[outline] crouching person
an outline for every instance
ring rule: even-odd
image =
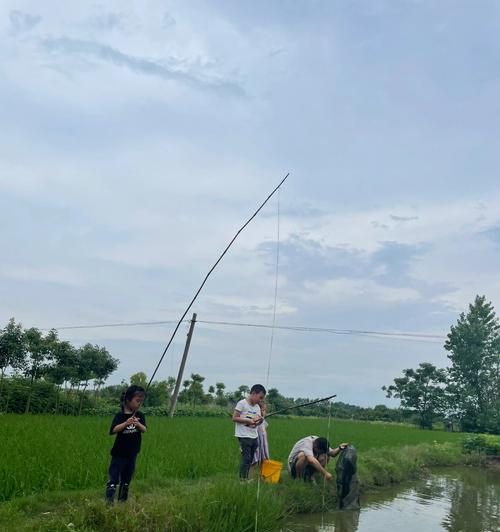
[[[115,415],[109,431],[110,435],[117,435],[110,453],[112,457],[109,469],[109,479],[107,485],[105,497],[108,503],[113,503],[117,486],[119,486],[118,495],[118,500],[123,502],[127,500],[129,487],[135,468],[136,459],[141,447],[141,433],[146,432],[146,424],[144,415],[138,411],[145,398],[145,389],[139,386],[131,385],[121,397],[121,411]]]
[[[332,474],[326,469],[329,459],[338,455],[348,444],[344,443],[341,444],[333,450],[329,445],[327,438],[311,435],[301,439],[293,446],[288,459],[288,470],[293,479],[299,478],[305,481],[312,481],[316,474],[320,474],[328,481],[332,480]]]

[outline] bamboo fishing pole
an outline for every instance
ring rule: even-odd
[[[288,407],[275,411],[265,416],[264,415],[264,419],[268,419],[267,418],[280,413],[290,410],[299,408],[316,404],[322,402],[327,401],[337,396],[336,395],[335,393],[334,395],[324,398],[305,403]]]
[[[146,391],[148,390],[169,348],[172,343],[177,332],[182,322],[194,303],[205,284],[210,276],[227,252],[239,235],[246,227],[257,215],[276,192],[282,185],[288,177],[289,173],[285,176],[268,196],[254,213],[237,232],[207,274],[182,315],[177,324],[160,358],[146,387]]]

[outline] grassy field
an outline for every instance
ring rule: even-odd
[[[110,419],[85,417],[2,415],[0,421],[4,430],[0,442],[0,501],[33,494],[94,488],[104,489],[112,439],[108,434]],[[233,435],[233,424],[229,419],[209,418],[178,418],[174,419],[151,417],[148,421],[149,431],[143,438],[143,444],[134,481],[146,481],[151,485],[162,485],[166,482],[182,479],[194,481],[218,475],[237,475],[239,455],[237,442]],[[330,430],[330,442],[335,445],[344,441],[353,443],[364,457],[373,457],[373,465],[384,452],[380,448],[397,448],[425,443],[459,442],[463,435],[438,431],[424,431],[410,426],[340,420],[332,420]],[[293,443],[305,435],[313,434],[326,436],[328,431],[327,419],[298,418],[272,419],[269,429],[269,441],[272,458],[285,462]],[[389,467],[380,465],[380,474]]]

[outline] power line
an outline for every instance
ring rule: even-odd
[[[83,325],[67,326],[48,328],[43,328],[40,330],[48,330],[52,329],[59,330],[84,329],[103,328],[124,327],[137,326],[152,325],[156,325],[173,324],[178,322],[170,319],[170,321],[161,321],[139,322],[111,323],[109,324]]]
[[[393,339],[422,340],[430,341],[440,340],[441,342],[445,339],[443,335],[439,335],[409,332],[393,332],[372,330],[328,328],[324,327],[298,326],[273,325],[258,323],[238,322],[234,322],[211,320],[197,320],[198,324],[239,327],[260,328],[286,330],[298,332],[325,333],[343,335],[363,336],[374,337],[384,337]],[[171,320],[164,321],[156,320],[157,321],[128,322],[88,325],[81,325],[54,327],[55,330],[71,330],[101,328],[128,327],[133,326],[151,326],[170,325],[178,322]],[[183,320],[187,323],[191,320]]]

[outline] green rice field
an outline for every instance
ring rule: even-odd
[[[3,432],[0,442],[0,502],[31,494],[105,487],[112,437],[108,435],[110,419],[99,417],[1,415],[0,420]],[[239,454],[237,442],[233,435],[234,428],[230,419],[193,417],[177,418],[149,417],[148,421],[148,433],[143,436],[143,444],[134,479],[163,482],[167,479],[199,479],[232,472],[237,477]],[[268,431],[271,458],[285,462],[292,445],[300,438],[312,434],[328,436],[334,446],[341,442],[351,442],[366,456],[383,447],[400,447],[425,443],[457,442],[463,438],[462,434],[437,431],[426,431],[403,425],[341,420],[331,420],[330,430],[327,419],[297,417],[293,418],[276,418],[271,421]]]

